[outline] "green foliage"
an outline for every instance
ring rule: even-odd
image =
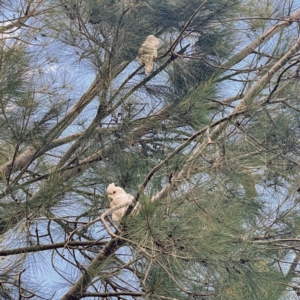
[[[257,33],[278,20],[264,20],[268,16],[285,16],[286,11],[293,10],[288,1],[271,6],[269,1],[204,0],[71,0],[25,2],[15,12],[5,1],[3,16],[14,16],[0,24],[1,39],[0,64],[0,172],[0,224],[2,265],[0,294],[4,298],[9,290],[14,297],[55,298],[66,300],[86,298],[171,299],[250,299],[281,299],[294,296],[298,276],[299,196],[299,59],[297,18],[290,19],[256,39]],[[118,222],[111,223],[106,188],[112,181],[133,196],[138,203],[136,209]],[[139,48],[149,34],[153,34],[161,41],[152,73],[146,74],[136,59]],[[49,290],[42,292],[35,280],[40,272],[48,278],[59,278],[61,289],[48,279]],[[99,218],[105,212],[106,227]]]
[[[29,62],[29,58],[22,47],[5,47],[2,43],[0,51],[0,67],[1,73],[0,80],[1,86],[0,91],[2,99],[8,100],[8,96],[14,95],[15,96],[22,96],[23,92],[25,92],[24,87],[26,83],[26,73],[30,70],[28,66]]]
[[[110,47],[110,59],[116,63],[123,61],[133,60],[137,54],[137,50],[149,34],[154,34],[162,40],[169,40],[175,32],[180,32],[184,24],[203,1],[198,0],[188,1],[167,1],[167,3],[158,0],[142,1],[131,1],[127,0],[119,1],[100,1],[94,0],[89,3],[90,17],[89,22],[92,24],[97,24],[96,29],[100,31],[99,44],[105,48]],[[205,54],[213,53],[213,48],[221,42],[216,40],[216,34],[221,35],[221,30],[209,33],[204,29],[208,26],[209,21],[217,15],[220,19],[225,18],[232,8],[238,4],[238,0],[226,0],[216,3],[209,1],[201,14],[193,20],[192,25],[189,29],[190,33],[196,34],[200,45],[200,49],[205,48]],[[107,35],[113,33],[114,38],[110,39]],[[218,13],[222,10],[222,17]]]
[[[144,199],[141,203],[142,207],[140,213],[127,223],[129,236],[133,240],[140,240],[139,244],[153,259],[142,265],[138,263],[136,268],[145,273],[149,272],[146,286],[151,296],[158,299],[162,296],[170,296],[185,299],[184,293],[198,297],[202,295],[211,295],[210,299],[271,299],[283,289],[276,283],[282,276],[279,270],[274,267],[269,259],[270,253],[264,252],[263,247],[258,253],[256,247],[251,246],[244,237],[246,233],[244,228],[246,216],[248,219],[251,211],[254,218],[259,212],[253,203],[242,203],[239,198],[234,199],[234,193],[227,193],[227,197],[222,199],[224,196],[223,187],[219,185],[209,195],[209,200],[204,197],[198,198],[187,193],[185,197],[177,199],[173,197],[165,200],[161,206]],[[195,188],[193,194],[204,195],[209,193],[209,187],[197,190]],[[172,254],[174,261],[170,258]]]

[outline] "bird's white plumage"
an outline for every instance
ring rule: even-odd
[[[112,213],[112,217],[113,221],[119,221],[124,215],[128,207],[131,203],[134,198],[133,196],[125,192],[126,191],[122,188],[117,186],[116,187],[114,183],[112,183],[108,185],[107,190],[108,197],[110,201],[110,208],[112,208],[118,205],[128,203],[126,204],[128,205],[113,212]]]
[[[137,58],[140,64],[141,65],[145,65],[145,74],[150,73],[153,68],[153,62],[154,58],[157,58],[157,50],[159,43],[158,39],[153,35],[148,35],[145,41],[139,49]]]

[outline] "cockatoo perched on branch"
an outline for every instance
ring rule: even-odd
[[[117,186],[116,187],[114,183],[112,183],[108,185],[107,190],[108,197],[110,201],[110,208],[113,208],[118,205],[125,204],[127,203],[128,205],[112,212],[112,217],[113,221],[119,221],[124,215],[128,207],[132,202],[134,198],[133,196],[125,192],[126,191],[122,188]]]
[[[158,57],[157,56],[157,50],[159,43],[158,39],[153,35],[148,35],[145,41],[139,49],[137,58],[140,64],[141,65],[145,65],[145,74],[150,73],[153,68],[153,60]]]

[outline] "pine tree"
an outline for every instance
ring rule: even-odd
[[[281,1],[197,0],[76,0],[26,1],[13,3],[1,0],[0,49],[0,162],[1,178],[0,223],[1,245],[0,294],[2,299],[102,299],[296,299],[299,294],[298,272],[299,214],[299,112],[298,89],[300,43],[298,25],[300,10],[293,4]],[[138,205],[138,212],[133,213],[131,206],[120,222],[114,223],[104,217],[110,207],[105,188],[112,182],[134,196],[133,205]],[[148,75],[136,59],[141,44],[153,33],[160,42],[153,69]]]

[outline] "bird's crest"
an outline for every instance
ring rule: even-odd
[[[123,188],[116,186],[115,187],[115,183],[112,183],[108,185],[107,190],[107,194],[109,195],[113,195],[119,193],[117,194],[124,193],[126,194],[125,190]]]

